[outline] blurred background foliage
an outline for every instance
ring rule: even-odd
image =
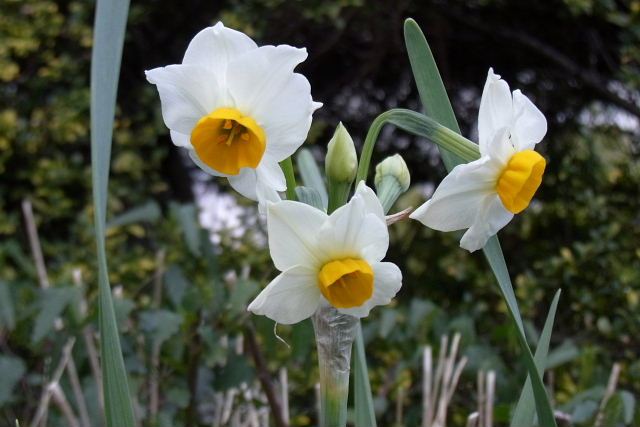
[[[640,213],[640,67],[640,1],[588,0],[517,1],[513,0],[397,0],[315,0],[305,1],[263,0],[188,2],[139,0],[132,2],[124,51],[110,182],[108,245],[110,279],[115,291],[125,356],[138,414],[144,425],[211,425],[212,403],[220,391],[255,381],[254,354],[234,343],[257,338],[273,379],[281,366],[288,367],[292,425],[313,425],[315,366],[311,326],[308,321],[292,327],[279,326],[277,332],[291,347],[276,340],[273,321],[245,313],[246,303],[276,274],[265,246],[264,224],[252,206],[219,181],[202,175],[170,141],[155,88],[145,81],[143,70],[178,62],[194,33],[220,20],[263,43],[307,46],[310,58],[297,69],[310,79],[314,98],[322,102],[306,144],[320,160],[337,121],[342,120],[360,144],[373,117],[390,107],[420,108],[402,38],[402,20],[411,16],[421,25],[432,47],[464,133],[474,139],[478,104],[488,67],[532,98],[549,119],[549,132],[540,149],[548,160],[548,172],[532,206],[499,234],[533,345],[555,289],[563,290],[552,341],[549,382],[558,408],[572,415],[575,425],[592,425],[613,363],[622,364],[618,391],[606,409],[607,425],[639,425],[640,414],[635,397],[640,391]],[[89,71],[94,3],[81,1],[5,0],[0,3],[0,379],[0,421],[5,425],[32,420],[42,393],[70,337],[80,337],[96,319],[95,255],[91,219],[89,129]],[[509,411],[523,382],[524,368],[516,363],[518,347],[502,301],[482,256],[459,250],[457,233],[440,234],[409,221],[393,225],[389,259],[399,264],[404,272],[404,286],[391,306],[378,309],[363,323],[380,425],[391,425],[398,386],[404,388],[404,423],[417,426],[420,419],[420,356],[425,343],[437,346],[442,333],[462,332],[461,351],[470,359],[451,407],[450,424],[461,425],[475,406],[475,380],[478,369],[497,370],[496,423],[508,425]],[[432,143],[386,128],[378,144],[373,161],[399,151],[408,162],[414,186],[397,204],[397,209],[421,204],[444,174]],[[103,424],[86,344],[78,338],[73,354],[93,425]],[[20,205],[31,200],[51,287],[45,289],[39,281]],[[159,382],[159,409],[153,409],[149,381]],[[53,409],[48,416],[51,425],[65,424],[61,414]],[[70,384],[64,379],[60,384],[74,405]]]

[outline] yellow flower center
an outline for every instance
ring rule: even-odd
[[[191,134],[191,142],[199,158],[208,166],[215,170],[228,175],[237,175],[242,167],[257,168],[266,149],[266,134],[253,118],[246,116],[236,109],[228,108],[219,108],[198,121]]]
[[[372,297],[373,293],[374,272],[369,264],[365,261],[361,259],[345,258],[346,259],[336,260],[326,263],[322,268],[318,274],[319,286],[322,294],[335,308],[349,308],[360,306],[366,301]]]
[[[513,155],[498,179],[496,189],[499,196],[506,209],[515,214],[519,213],[527,207],[536,191],[541,183],[546,164],[545,159],[539,154],[532,150],[524,150]]]

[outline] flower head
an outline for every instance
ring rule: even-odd
[[[289,324],[295,323],[311,316],[321,304],[331,304],[343,313],[358,317],[367,316],[372,307],[389,303],[401,286],[402,274],[394,263],[381,262],[388,248],[389,237],[382,207],[374,192],[362,182],[349,202],[328,215],[317,209],[299,202],[285,201],[268,204],[267,217],[270,253],[276,267],[281,272],[256,298],[248,307],[249,311],[267,316],[280,323]]]
[[[225,27],[220,23],[200,31],[189,44],[181,64],[170,65],[146,71],[147,80],[156,85],[161,99],[163,117],[175,145],[188,149],[190,157],[204,171],[216,176],[227,177],[232,187],[245,196],[254,200],[274,200],[286,187],[285,178],[277,163],[292,155],[306,138],[311,122],[312,112],[322,105],[312,101],[309,83],[305,77],[292,70],[307,57],[306,50],[284,45],[259,47],[245,34]]]
[[[490,69],[481,100],[478,123],[480,159],[469,163],[456,166],[444,179],[433,194],[432,198],[416,210],[411,217],[436,230],[451,231],[468,228],[459,245],[472,252],[483,247],[489,238],[502,228],[517,214],[527,207],[541,182],[546,163],[545,159],[532,149],[542,140],[547,130],[546,118],[531,101],[517,89],[510,94],[509,85]]]

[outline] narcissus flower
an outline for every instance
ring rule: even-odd
[[[445,178],[438,187],[430,200],[417,209],[411,216],[431,228],[442,231],[452,231],[468,228],[460,242],[460,246],[472,252],[485,246],[488,239],[502,228],[518,213],[527,207],[541,183],[546,164],[545,158],[533,150],[536,144],[542,140],[547,130],[546,118],[531,101],[518,90],[510,94],[509,85],[490,69],[481,100],[478,123],[480,159],[472,162],[456,166]]]
[[[276,268],[282,272],[264,289],[248,307],[249,311],[267,316],[279,323],[293,324],[311,316],[321,304],[331,304],[343,313],[358,317],[365,317],[374,306],[388,304],[401,287],[402,274],[395,264],[381,261],[386,254],[389,242],[389,236],[382,207],[374,192],[362,182],[350,201],[329,215],[313,207],[298,202],[284,201],[268,204],[267,218],[270,253]]]
[[[322,105],[312,101],[309,83],[305,77],[292,70],[308,56],[306,50],[284,45],[259,47],[245,34],[225,27],[221,22],[199,32],[189,44],[181,64],[170,65],[146,71],[147,80],[156,85],[161,99],[163,117],[175,145],[186,148],[194,162],[205,171],[216,176],[227,177],[232,187],[245,196],[254,200],[275,200],[278,191],[286,190],[286,181],[278,163],[291,155],[305,140],[310,127],[312,112]]]

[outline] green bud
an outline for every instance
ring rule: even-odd
[[[398,154],[388,157],[376,166],[376,170],[374,182],[378,196],[386,214],[401,194],[402,194],[409,188],[410,182],[410,174],[404,159]]]
[[[330,182],[343,183],[351,184],[356,177],[357,169],[357,157],[355,147],[351,137],[341,122],[340,122],[337,127],[333,136],[328,144],[327,153],[325,160],[325,173]]]

